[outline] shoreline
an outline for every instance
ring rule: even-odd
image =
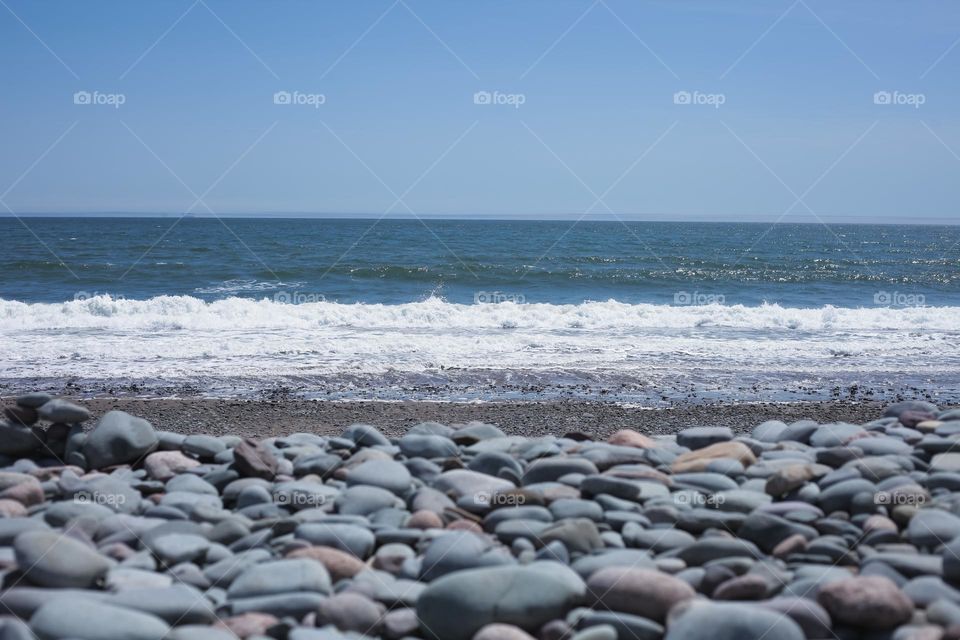
[[[418,401],[336,401],[289,399],[276,400],[183,398],[177,399],[120,397],[91,399],[75,397],[69,399],[82,403],[96,419],[114,408],[147,419],[155,428],[184,434],[233,435],[244,437],[265,438],[299,432],[308,432],[320,435],[338,435],[346,425],[357,423],[374,424],[389,437],[403,435],[412,426],[421,422],[456,424],[477,421],[494,424],[508,434],[530,437],[578,432],[602,439],[621,429],[633,429],[650,435],[669,435],[692,426],[728,426],[736,433],[748,433],[757,425],[772,419],[791,421],[810,419],[822,423],[842,421],[861,424],[875,418],[882,411],[883,403],[869,400],[771,403],[678,404],[668,408],[648,408],[625,406],[612,403],[568,400],[535,402],[525,401],[500,401],[481,403]],[[12,398],[4,397],[2,402],[11,402]]]

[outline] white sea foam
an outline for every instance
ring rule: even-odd
[[[279,303],[269,299],[231,298],[210,302],[188,296],[162,296],[144,300],[114,299],[102,295],[63,303],[24,303],[0,299],[0,331],[32,329],[156,329],[161,328],[204,329],[266,329],[338,327],[401,329],[441,329],[447,331],[500,328],[555,330],[604,330],[717,328],[779,331],[904,330],[960,331],[960,307],[866,308],[791,308],[773,304],[751,307],[740,305],[677,306],[646,304],[628,304],[614,301],[590,302],[574,305],[540,304],[453,304],[437,298],[407,304],[344,304],[333,302]]]
[[[452,304],[438,298],[398,305],[319,303],[292,304],[237,298],[208,302],[188,296],[130,300],[99,297],[54,304],[0,300],[0,378],[11,380],[30,378],[101,380],[146,379],[172,382],[244,376],[266,386],[277,380],[300,380],[308,388],[357,386],[369,389],[385,383],[404,390],[431,386],[466,390],[456,397],[490,396],[483,389],[551,384],[590,391],[625,384],[648,389],[654,396],[661,390],[694,388],[718,393],[756,383],[765,388],[816,388],[849,383],[889,388],[922,379],[933,385],[957,384],[960,379],[960,308],[787,308],[776,305],[691,307],[595,302],[573,305],[531,304]]]

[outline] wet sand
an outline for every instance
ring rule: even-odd
[[[94,413],[94,420],[109,410],[118,409],[146,418],[158,429],[182,433],[229,434],[262,438],[298,432],[309,432],[325,435],[339,434],[349,424],[360,422],[374,425],[390,436],[399,436],[416,423],[430,421],[452,424],[479,421],[495,424],[509,434],[529,436],[578,432],[602,438],[622,428],[631,428],[647,434],[670,434],[691,426],[727,426],[739,433],[749,432],[754,426],[772,418],[787,421],[812,419],[822,423],[840,421],[862,424],[876,418],[882,411],[882,403],[842,401],[794,403],[691,404],[659,409],[644,409],[613,404],[575,401],[466,403],[408,402],[348,402],[286,399],[280,400],[239,400],[190,398],[180,399],[148,399],[124,397],[118,398],[79,399]]]

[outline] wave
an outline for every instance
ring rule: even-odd
[[[453,304],[435,296],[419,302],[397,304],[337,303],[297,292],[280,292],[272,298],[255,299],[234,297],[208,302],[192,296],[162,296],[139,300],[99,296],[59,303],[29,303],[0,299],[0,331],[93,329],[116,330],[186,329],[191,330],[258,330],[348,327],[353,329],[432,330],[445,332],[508,329],[552,331],[602,330],[607,331],[628,331],[634,329],[679,330],[706,327],[778,331],[841,331],[880,330],[960,332],[960,307],[850,308],[827,306],[816,308],[794,308],[771,304],[755,306],[713,304],[701,306],[630,304],[609,300],[577,304],[511,303]]]

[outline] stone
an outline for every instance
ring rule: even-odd
[[[14,552],[17,564],[27,581],[38,586],[52,588],[91,588],[104,579],[112,563],[79,541],[52,531],[28,530],[17,536],[13,543]]]
[[[535,640],[535,638],[516,626],[511,625],[494,623],[487,625],[482,628],[473,636],[472,640]]]
[[[37,408],[37,413],[41,419],[54,423],[77,423],[85,421],[90,418],[90,413],[88,409],[65,400],[59,399],[54,399],[46,402]]]
[[[341,630],[348,631],[353,631],[370,636],[375,636],[379,635],[382,619],[386,609],[383,605],[357,593],[341,593],[323,600],[317,612],[317,621],[320,625],[331,624]]]
[[[409,490],[411,483],[411,474],[403,464],[392,460],[370,460],[350,469],[346,475],[347,486],[367,485],[387,490],[395,494],[402,495]]]
[[[878,576],[858,577],[830,582],[821,586],[817,595],[817,600],[831,616],[834,621],[860,628],[881,630],[890,629],[907,622],[913,614],[914,606],[910,599],[889,579]]]
[[[576,573],[558,563],[546,561],[519,567],[510,566],[464,570],[447,575],[432,582],[420,596],[417,602],[417,613],[424,635],[435,640],[471,640],[474,634],[488,624],[498,623],[514,625],[527,631],[534,631],[549,621],[561,617],[585,596],[586,586]]]
[[[613,445],[633,447],[641,449],[649,449],[657,446],[657,442],[651,438],[636,431],[631,429],[621,429],[608,438],[608,443]]]
[[[332,547],[316,546],[312,546],[293,550],[286,556],[291,559],[300,558],[305,558],[319,561],[327,570],[333,582],[351,578],[366,568],[365,564],[354,555]]]
[[[671,465],[671,469],[674,474],[706,471],[707,467],[715,461],[724,459],[735,460],[747,467],[755,463],[756,458],[751,449],[741,442],[719,442],[678,456]]]
[[[170,628],[164,621],[153,615],[107,604],[82,596],[67,595],[53,598],[41,606],[30,619],[30,627],[40,640],[59,640],[66,637],[75,640],[156,640],[167,637]]]
[[[83,442],[83,455],[90,468],[100,469],[117,465],[136,462],[157,447],[158,439],[151,424],[145,420],[134,417],[125,412],[113,410],[104,415]]]
[[[726,427],[692,427],[681,430],[677,435],[676,441],[679,446],[695,450],[701,449],[716,444],[732,440],[734,436],[731,430]]]
[[[233,466],[242,477],[260,478],[266,480],[272,480],[276,477],[278,470],[278,461],[271,451],[263,444],[253,439],[246,438],[233,449]]]
[[[144,461],[144,467],[149,477],[155,480],[166,481],[178,475],[200,466],[200,462],[186,456],[178,451],[157,451],[147,455]]]
[[[806,640],[802,630],[792,618],[784,614],[753,605],[726,603],[715,603],[692,600],[680,605],[671,611],[667,624],[667,633],[663,640],[758,640],[762,639],[791,640]]]
[[[629,613],[662,622],[671,608],[680,603],[695,597],[696,593],[690,585],[679,579],[661,572],[648,569],[625,567],[607,567],[592,574],[587,581],[588,592],[593,600],[590,606]]]
[[[942,453],[934,455],[929,466],[931,471],[951,472],[956,472],[960,471],[960,453],[951,452],[947,453]]]
[[[330,577],[324,565],[318,561],[307,558],[287,558],[253,565],[240,574],[230,585],[227,592],[230,598],[241,598],[283,594],[306,591],[326,594],[331,591]]]

